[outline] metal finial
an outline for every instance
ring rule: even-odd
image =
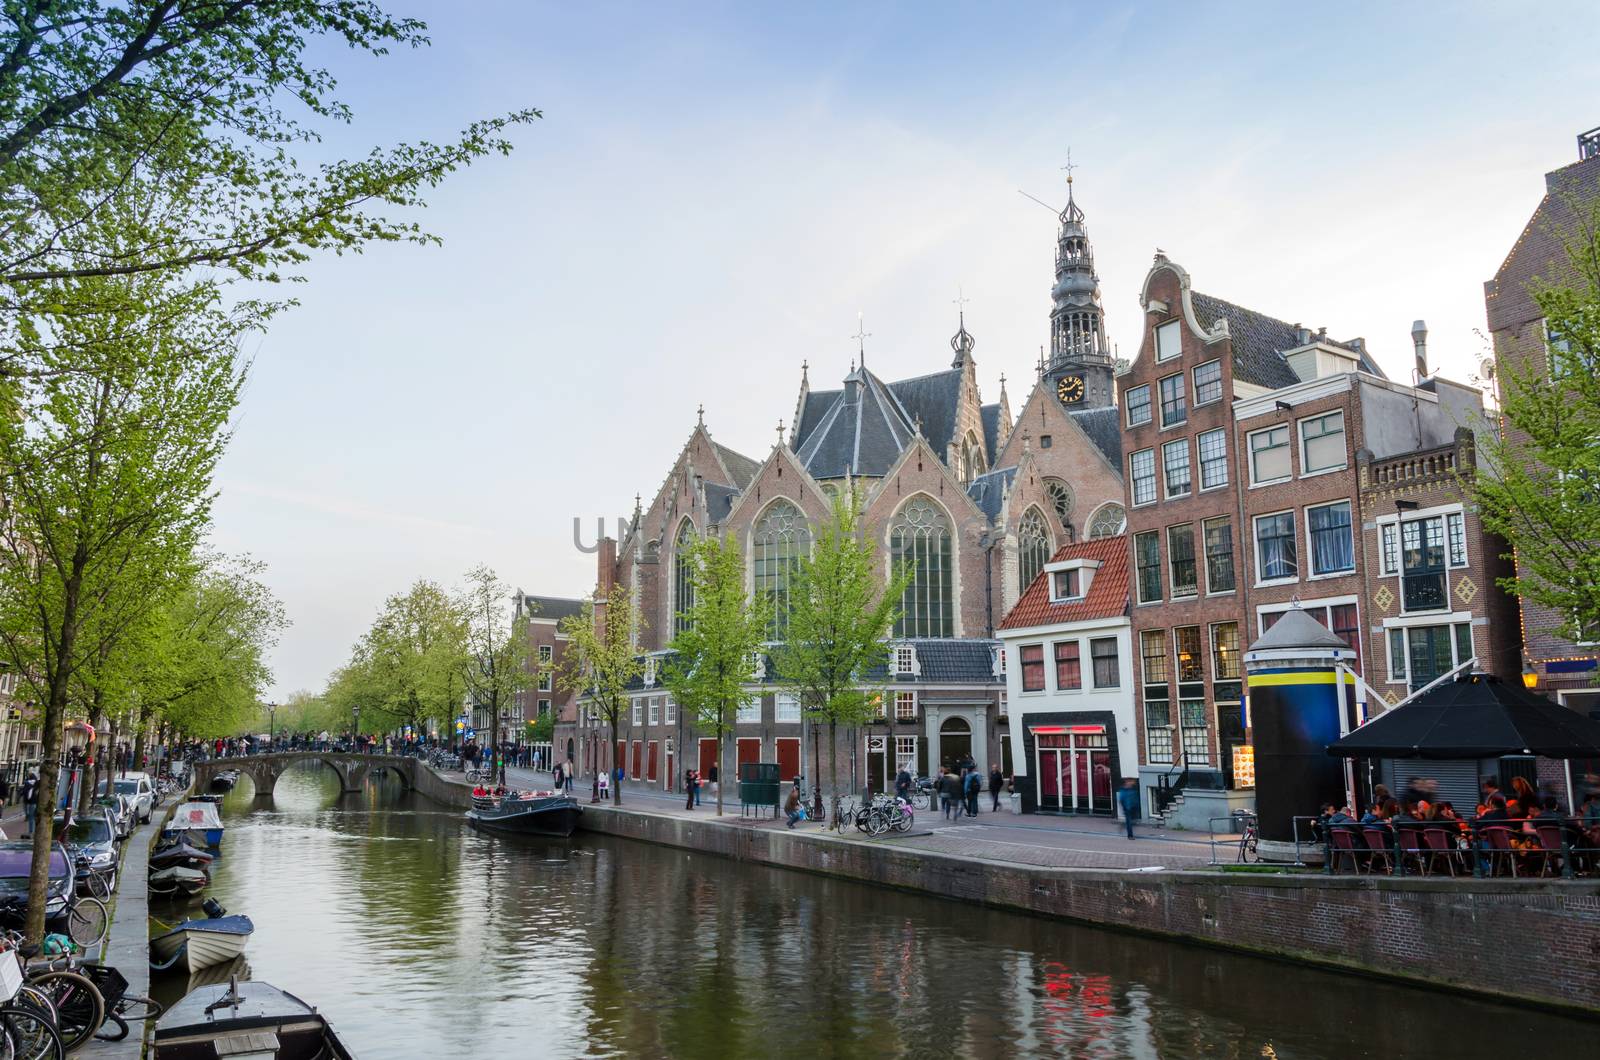
[[[702,404],[697,407],[697,424],[703,427],[704,406]]]
[[[1069,197],[1070,195],[1070,186],[1073,182],[1072,171],[1079,166],[1071,161],[1071,150],[1069,145],[1066,153],[1067,161],[1065,165],[1060,168],[1067,172],[1067,182],[1069,185]]]
[[[778,422],[776,429],[778,438],[778,446],[782,447],[784,443],[784,439],[785,425],[781,418]]]
[[[964,298],[964,290],[962,286],[958,285],[958,299],[952,300],[952,304],[958,305],[958,313],[963,329],[964,327],[964,305],[972,300]]]
[[[858,313],[858,332],[850,337],[856,338],[858,342],[858,350],[861,367],[865,368],[864,339],[872,336],[864,331],[864,313]],[[854,363],[851,370],[854,371]]]

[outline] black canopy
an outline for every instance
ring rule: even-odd
[[[1559,758],[1600,757],[1600,723],[1519,686],[1479,674],[1435,688],[1413,701],[1384,713],[1327,747],[1327,754],[1338,757],[1373,758],[1470,759],[1525,754]]]

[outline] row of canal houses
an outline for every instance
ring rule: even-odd
[[[1509,681],[1529,679],[1575,709],[1595,709],[1596,646],[1559,641],[1551,617],[1523,609],[1497,585],[1512,570],[1507,545],[1484,531],[1459,482],[1480,469],[1477,442],[1498,427],[1479,389],[1432,371],[1423,322],[1412,325],[1406,378],[1389,378],[1361,338],[1338,339],[1195,290],[1187,270],[1158,252],[1138,293],[1144,323],[1135,358],[1119,363],[1107,338],[1088,229],[1069,182],[1067,207],[1060,213],[1048,348],[1015,415],[1002,377],[997,401],[981,400],[974,337],[958,317],[949,368],[893,382],[874,374],[863,342],[838,388],[813,390],[804,365],[790,426],[760,460],[720,445],[700,418],[650,502],[638,498],[627,534],[600,542],[597,595],[628,586],[642,616],[634,635],[646,668],[615,734],[581,701],[540,690],[539,711],[556,709],[555,752],[587,772],[621,766],[627,786],[679,792],[686,768],[710,775],[716,746],[680,714],[658,677],[689,600],[685,546],[707,533],[733,537],[745,551],[752,591],[769,595],[781,617],[794,565],[840,490],[858,490],[886,579],[893,563],[913,569],[883,671],[867,677],[883,693],[877,720],[838,736],[837,759],[855,786],[881,791],[902,764],[921,776],[967,759],[1010,776],[1021,812],[1109,814],[1123,778],[1137,778],[1146,811],[1192,828],[1253,804],[1253,758],[1241,655],[1287,611],[1300,608],[1347,643],[1369,715],[1466,662]],[[1580,161],[1547,176],[1548,192],[1486,292],[1491,331],[1499,359],[1540,357],[1546,337],[1527,288],[1561,261],[1560,226],[1574,224],[1574,203],[1600,194],[1600,154],[1593,134],[1580,139]],[[755,661],[728,763],[778,762],[783,776],[826,773],[825,732],[808,723],[763,656]],[[1444,792],[1471,806],[1479,775],[1497,762],[1429,765]],[[535,665],[557,660],[564,644],[552,620],[531,627],[540,639]],[[1388,763],[1374,779],[1405,782]],[[565,614],[576,603],[549,599],[544,606]]]

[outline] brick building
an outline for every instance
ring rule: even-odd
[[[695,425],[649,503],[638,497],[629,532],[600,550],[598,584],[622,583],[633,592],[642,616],[635,640],[655,671],[690,602],[686,546],[705,534],[731,535],[744,551],[752,588],[777,604],[773,640],[782,638],[783,608],[794,566],[810,547],[812,526],[829,517],[832,496],[847,487],[862,492],[864,525],[877,546],[885,578],[896,561],[915,571],[895,628],[882,721],[841,736],[840,752],[857,784],[878,787],[904,762],[923,774],[968,755],[980,762],[1011,760],[996,626],[1053,553],[1068,541],[1118,535],[1125,520],[1113,371],[1084,216],[1069,191],[1068,207],[1060,213],[1052,295],[1050,355],[1041,359],[1034,385],[1014,422],[1003,379],[998,402],[984,404],[980,394],[974,339],[959,316],[949,368],[890,382],[870,370],[864,335],[838,389],[814,390],[804,365],[791,423],[762,460],[745,456],[714,440],[702,421]],[[587,772],[618,754],[634,783],[671,788],[689,763],[708,773],[710,749],[648,673],[619,732],[610,739],[584,710],[579,712],[580,767]],[[740,716],[735,741],[737,760],[773,761],[811,776],[820,745],[794,702],[777,690],[765,657],[753,669],[750,706]]]
[[[1540,282],[1560,283],[1570,278],[1566,241],[1579,235],[1600,197],[1600,128],[1578,136],[1579,160],[1544,175],[1546,192],[1495,275],[1485,286],[1486,314],[1500,380],[1506,379],[1509,369],[1531,365],[1548,374],[1547,343],[1551,340],[1531,291]],[[1594,687],[1600,664],[1600,630],[1589,636],[1567,636],[1567,617],[1531,600],[1520,600],[1520,633],[1526,662],[1537,675],[1540,690],[1559,701],[1587,711],[1600,710],[1600,688]]]
[[[1357,669],[1371,684],[1393,640],[1413,663],[1397,682],[1433,677],[1473,654],[1515,674],[1514,660],[1491,638],[1493,546],[1458,499],[1435,503],[1404,526],[1409,552],[1393,549],[1394,500],[1406,501],[1389,477],[1407,458],[1458,445],[1457,430],[1490,430],[1478,391],[1427,375],[1420,336],[1418,383],[1410,386],[1387,379],[1360,338],[1342,341],[1192,290],[1186,271],[1159,254],[1142,287],[1146,326],[1139,354],[1121,378],[1133,579],[1133,629],[1137,667],[1141,785],[1151,806],[1164,806],[1161,789],[1182,790],[1172,812],[1195,828],[1252,802],[1245,703],[1239,653],[1291,608],[1301,607],[1358,651]],[[1442,556],[1438,593],[1425,608],[1414,590],[1408,612],[1373,563],[1383,535],[1414,587]],[[1442,479],[1426,485],[1447,492]]]
[[[526,620],[525,628],[528,645],[526,667],[530,678],[528,687],[515,694],[513,705],[514,718],[530,723],[547,714],[555,714],[555,727],[550,745],[533,749],[544,752],[546,765],[556,757],[576,756],[576,697],[559,689],[555,676],[562,664],[567,638],[558,631],[561,619],[582,614],[583,601],[577,599],[529,595],[519,588],[513,597],[514,617]]]

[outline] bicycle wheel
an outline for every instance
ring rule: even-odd
[[[914,823],[914,814],[908,809],[902,809],[894,815],[891,826],[894,831],[902,833],[908,832]]]
[[[889,830],[889,823],[887,814],[883,810],[875,809],[868,811],[865,832],[872,837],[877,837]]]
[[[49,996],[57,1011],[57,1025],[63,1048],[70,1053],[85,1042],[99,1029],[105,1018],[104,999],[91,980],[79,973],[67,971],[48,971],[31,978],[32,983]]]
[[[30,1008],[53,1026],[57,1025],[58,1017],[54,1004],[49,995],[26,981],[20,988],[18,993],[11,1003],[13,1006]]]
[[[115,887],[115,869],[105,873],[91,872],[88,878],[90,896],[103,901],[109,900]]]
[[[9,1004],[0,1008],[0,1024],[3,1028],[7,1048],[5,1055],[20,1060],[59,1060],[65,1056],[64,1044],[55,1027],[30,1008]]]
[[[77,898],[68,916],[68,933],[75,942],[86,949],[102,942],[107,932],[109,918],[106,906],[96,897]]]
[[[1244,863],[1254,863],[1259,861],[1259,855],[1257,847],[1257,835],[1253,832],[1249,832],[1241,839],[1239,851],[1239,860]]]

